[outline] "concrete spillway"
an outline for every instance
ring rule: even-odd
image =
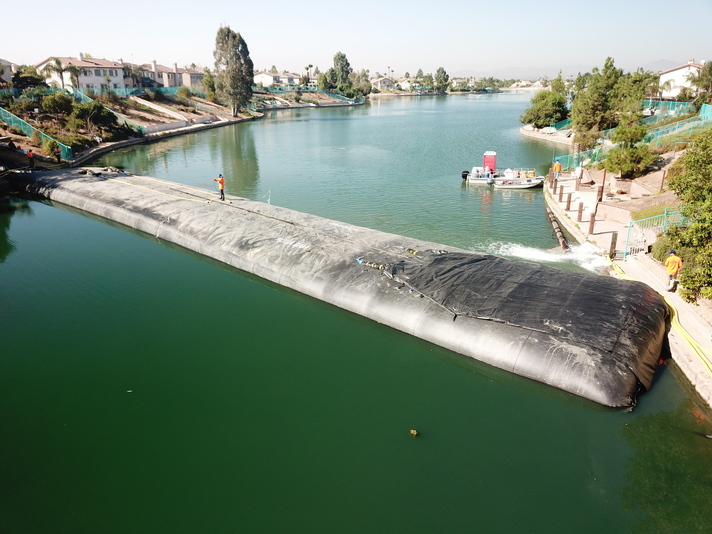
[[[109,219],[353,312],[488,364],[550,385],[610,407],[634,406],[638,392],[649,388],[665,342],[668,319],[667,307],[661,297],[647,285],[594,274],[572,273],[525,262],[512,261],[342,223],[238,197],[221,203],[214,192],[152,178],[102,170],[100,176],[70,169],[45,173],[17,174],[14,183],[29,192]]]

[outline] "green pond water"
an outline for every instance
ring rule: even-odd
[[[670,370],[662,367],[654,385],[632,412],[615,411],[490,367],[157,240],[60,205],[11,199],[0,211],[0,533],[220,533],[285,532],[678,533],[708,532],[712,521],[712,439],[712,425]],[[279,112],[261,121],[215,129],[110,154],[99,163],[210,189],[219,172],[226,176],[227,193],[420,239],[578,270],[595,269],[599,260],[583,247],[566,256],[554,252],[557,243],[545,214],[541,191],[499,191],[461,184],[460,171],[480,164],[484,150],[498,151],[500,167],[537,167],[542,173],[561,148],[520,138],[517,123],[530,95],[465,96],[380,100],[362,107]]]

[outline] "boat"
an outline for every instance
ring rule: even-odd
[[[538,175],[535,169],[512,169],[498,170],[496,166],[497,154],[493,151],[485,151],[483,159],[483,166],[474,166],[470,172],[466,170],[462,171],[462,179],[468,184],[490,185],[500,189],[524,189],[544,186],[545,177]]]
[[[535,170],[531,169],[525,169],[517,170],[507,169],[493,181],[493,186],[498,189],[524,189],[542,187],[545,180],[544,176],[537,176]]]
[[[466,181],[466,183],[470,184],[493,185],[496,178],[497,178],[496,165],[496,152],[492,151],[485,151],[483,159],[483,165],[480,167],[474,166],[471,171],[464,170],[462,173],[462,179]]]
[[[495,178],[494,173],[491,172],[483,167],[473,167],[471,171],[464,170],[462,173],[462,178],[469,184],[492,185],[494,184]]]

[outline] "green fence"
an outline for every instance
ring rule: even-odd
[[[73,159],[73,152],[71,147],[67,146],[54,139],[3,108],[0,108],[0,119],[11,127],[20,129],[27,137],[32,138],[37,131],[40,136],[42,146],[47,141],[55,141],[59,147],[61,158],[65,160],[69,160]]]
[[[699,115],[677,122],[652,129],[646,135],[643,142],[655,147],[660,146],[662,139],[667,138],[664,142],[668,143],[671,136],[677,135],[682,136],[689,136],[712,127],[712,106],[704,104],[701,109]],[[608,151],[616,145],[610,144],[587,151],[555,157],[553,161],[557,161],[561,163],[563,170],[571,169],[580,165],[585,166],[604,160]],[[602,133],[602,139],[609,139],[614,129]],[[686,111],[690,108],[680,105],[686,103],[676,103],[672,102],[668,104],[680,104],[676,109]]]
[[[693,104],[689,102],[661,101],[656,100],[643,100],[643,108],[652,111],[656,114],[660,114],[674,117],[694,113],[695,110]]]
[[[608,151],[614,146],[609,144],[608,146],[598,147],[594,149],[577,153],[555,157],[554,160],[560,162],[563,170],[569,170],[579,166],[588,166],[604,160]]]
[[[649,246],[656,241],[658,236],[672,227],[683,226],[688,224],[682,214],[682,209],[678,207],[666,207],[663,215],[648,218],[629,222],[625,247],[623,251],[624,258],[629,255],[637,254],[641,252],[647,252]]]
[[[572,119],[565,119],[563,120],[558,122],[552,125],[551,126],[555,128],[558,131],[567,129],[571,128],[572,123]]]

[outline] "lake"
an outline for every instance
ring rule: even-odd
[[[612,410],[472,360],[155,239],[59,205],[13,199],[0,212],[0,322],[3,342],[0,358],[0,531],[9,533],[438,532],[647,533],[706,532],[712,520],[709,485],[712,468],[712,426],[695,399],[665,367],[632,412]],[[534,167],[544,173],[561,147],[519,137],[519,120],[531,95],[500,94],[375,100],[360,107],[279,111],[262,120],[219,128],[113,153],[99,163],[213,190],[218,172],[225,176],[227,193],[407,236],[577,270],[595,270],[601,261],[584,246],[565,256],[556,251],[557,242],[545,212],[542,191],[502,191],[462,184],[461,171],[481,164],[483,151],[496,150],[500,167]]]

